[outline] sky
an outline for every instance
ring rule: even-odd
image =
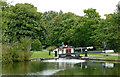
[[[101,16],[101,18],[105,18],[104,14],[109,14],[115,12],[117,7],[116,6],[120,0],[6,0],[7,2],[13,5],[15,5],[17,3],[28,3],[32,4],[36,7],[37,7],[38,12],[42,12],[42,13],[46,11],[50,11],[51,10],[59,12],[61,9],[63,12],[64,13],[71,12],[75,14],[80,16],[84,16],[84,14],[83,10],[90,8],[96,9],[97,13],[98,11]]]

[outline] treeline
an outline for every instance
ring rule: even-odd
[[[118,52],[120,49],[119,41],[120,37],[120,28],[119,30],[120,24],[120,6],[119,4],[115,4],[117,5],[116,10],[118,11],[111,14],[105,14],[106,18],[107,19],[99,18],[101,17],[97,11],[96,13],[96,9],[91,8],[84,10],[84,16],[79,16],[74,14],[70,12],[66,13],[63,13],[61,10],[60,12],[50,11],[42,13],[41,12],[37,12],[37,8],[35,7],[31,4],[26,3],[24,4],[16,4],[15,6],[9,5],[5,2],[2,2],[2,43],[11,43],[19,41],[21,37],[29,37],[33,40],[39,40],[40,44],[48,46],[60,46],[61,44],[61,42],[65,42],[67,44],[71,46],[77,47],[88,46],[94,46],[94,49],[98,50],[102,50],[103,48],[103,44],[105,41],[107,45],[107,49],[112,49]],[[35,45],[36,44],[32,45],[35,46]]]

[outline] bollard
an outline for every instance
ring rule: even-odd
[[[85,49],[85,57],[87,57],[87,49]]]
[[[57,57],[57,51],[55,51],[55,57]]]
[[[51,55],[51,51],[49,49],[49,55]]]

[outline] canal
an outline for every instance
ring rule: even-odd
[[[120,75],[120,71],[119,73],[118,68],[120,68],[120,63],[102,62],[96,62],[83,60],[75,59],[69,59],[61,58],[56,60],[52,60],[36,61],[32,61],[22,62],[18,62],[11,64],[2,65],[2,74],[5,75]]]

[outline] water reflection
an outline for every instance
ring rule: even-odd
[[[81,63],[80,66],[81,69],[85,68],[86,70],[88,68],[89,70],[88,65],[89,67],[92,66],[101,67],[102,68],[101,66],[103,66],[103,70],[105,76],[106,72],[106,69],[109,68],[114,68],[114,63],[101,63],[89,62],[83,62],[85,63]],[[96,70],[96,68],[93,68],[93,70]],[[84,64],[84,68],[83,66]]]
[[[47,60],[42,61],[45,62],[59,62],[70,63],[75,64],[76,63],[85,62],[85,60],[73,59],[60,58],[59,59]]]
[[[63,69],[69,68],[73,68],[74,66],[74,64],[78,63],[82,63],[86,61],[84,60],[72,59],[60,58],[56,60],[52,59],[54,60],[45,60],[42,62],[46,62],[55,63],[55,66],[59,66],[59,68],[65,68]]]
[[[104,76],[106,73],[106,67],[104,62],[103,68],[104,70],[103,69],[104,72]]]
[[[53,69],[51,70],[47,69],[49,70],[44,70],[40,72],[33,73],[29,73],[26,75],[52,75],[57,72],[65,69]]]
[[[77,64],[75,64],[75,67],[80,69],[79,70],[78,71],[81,72],[82,74],[79,73],[77,72],[76,72],[77,70],[75,71],[75,69],[71,69],[75,71],[74,75],[120,75],[120,72],[118,71],[118,68],[120,66],[119,62],[118,64],[117,63],[107,63],[107,62],[101,62],[101,63],[98,63],[98,62],[90,62],[90,61],[87,61],[83,63],[77,63]],[[86,73],[84,71],[86,71]],[[70,70],[70,69],[69,69]],[[67,71],[67,70],[66,70]],[[80,71],[79,70],[80,70]],[[84,73],[84,74],[83,74]]]
[[[38,61],[28,62],[22,62],[16,63],[5,65],[2,66],[2,74],[7,74],[12,75],[10,74],[14,75],[16,74],[18,75],[22,74],[23,75],[119,75],[120,73],[118,70],[120,64],[119,63],[115,63],[101,62],[102,63],[98,62],[94,62],[82,60],[76,59],[61,59],[63,58],[56,60],[46,60],[42,62]]]

